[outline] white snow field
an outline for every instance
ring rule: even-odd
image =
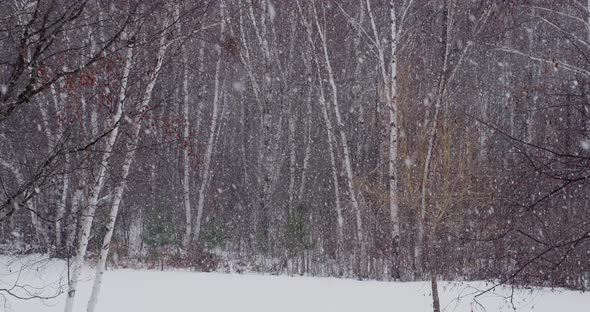
[[[424,282],[401,283],[395,282],[361,281],[331,278],[296,277],[247,274],[198,273],[185,271],[161,271],[115,270],[106,272],[97,308],[98,312],[137,311],[145,312],[166,311],[172,312],[189,311],[298,311],[335,311],[339,312],[358,311],[431,311],[430,283]],[[37,288],[44,288],[44,295],[50,296],[64,289],[67,274],[65,262],[51,259],[41,256],[12,257],[0,256],[0,288],[10,288],[17,294],[26,296],[27,292],[38,293]],[[505,297],[511,293],[511,287],[500,288],[500,292],[486,294],[478,298],[479,304],[472,299],[477,289],[486,289],[486,282],[445,283],[440,282],[441,304],[445,311],[515,311],[509,299]],[[590,293],[562,290],[540,289],[531,290],[517,289],[514,293],[513,303],[517,311],[554,311],[590,312]],[[30,312],[63,311],[65,293],[48,300],[17,300],[0,291],[0,311]],[[93,272],[89,267],[84,272],[85,279],[77,296],[75,311],[85,311],[91,285],[90,278]],[[12,287],[16,283],[24,288]]]

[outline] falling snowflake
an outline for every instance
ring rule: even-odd
[[[275,19],[276,15],[276,11],[274,6],[269,0],[268,2],[268,8],[269,16],[271,20],[271,21]]]
[[[405,166],[409,167],[413,166],[413,160],[410,158],[406,158],[404,161]]]
[[[232,84],[233,89],[236,91],[240,92],[244,91],[244,83],[240,81],[234,81]]]

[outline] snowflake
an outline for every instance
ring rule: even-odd
[[[244,83],[240,81],[234,81],[232,84],[233,89],[236,91],[240,92],[244,91]]]

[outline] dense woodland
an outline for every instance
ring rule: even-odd
[[[280,0],[121,1],[13,0],[0,2],[0,247],[5,252],[44,252],[71,261],[70,298],[75,294],[77,277],[84,259],[96,262],[98,287],[105,264],[184,267],[200,270],[248,270],[278,273],[402,280],[443,279],[491,279],[502,282],[589,289],[590,276],[590,1],[494,0]]]

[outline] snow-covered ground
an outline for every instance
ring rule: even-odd
[[[361,281],[329,278],[296,277],[247,274],[198,273],[182,271],[159,271],[115,270],[106,273],[98,305],[98,312],[137,311],[147,312],[164,311],[176,312],[185,311],[298,311],[336,311],[340,312],[355,311],[431,311],[430,285],[425,282],[400,283],[394,282]],[[20,286],[28,285],[25,289],[16,287],[13,291],[26,297],[26,292],[38,293],[37,288],[43,288],[46,296],[54,295],[65,288],[67,266],[63,261],[51,260],[41,256],[14,257],[0,256],[0,288],[11,288],[17,279]],[[503,288],[498,292],[481,296],[476,303],[472,297],[477,289],[486,289],[486,282],[445,283],[440,282],[441,304],[445,311],[485,311],[513,311],[510,299],[505,298],[512,292],[510,287]],[[514,292],[513,305],[520,311],[553,311],[590,312],[590,293],[582,293],[573,291],[544,289],[528,290],[521,289]],[[64,293],[53,299],[45,300],[20,300],[0,295],[0,311],[30,312],[63,311]],[[85,279],[77,298],[77,311],[84,311],[90,292],[92,270],[86,268]]]

